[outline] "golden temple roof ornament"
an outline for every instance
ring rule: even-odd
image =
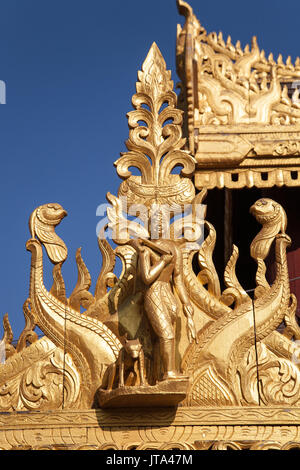
[[[4,316],[2,345],[6,351],[5,362],[0,364],[0,449],[23,448],[120,449],[163,449],[288,448],[299,447],[300,405],[299,339],[300,330],[295,317],[297,302],[290,290],[286,250],[292,241],[287,233],[287,218],[284,208],[274,200],[265,197],[253,202],[249,212],[262,227],[250,244],[250,255],[256,264],[255,289],[253,297],[241,285],[236,270],[239,252],[235,244],[223,273],[219,273],[214,263],[216,229],[207,219],[203,202],[208,192],[204,184],[198,193],[191,179],[196,173],[200,182],[198,138],[194,141],[198,166],[192,152],[184,148],[185,140],[182,136],[183,111],[178,110],[170,72],[155,42],[151,47],[140,72],[132,102],[135,109],[128,114],[129,130],[128,149],[114,164],[122,181],[117,196],[108,193],[107,223],[99,233],[98,242],[102,257],[102,267],[96,283],[95,292],[91,292],[91,277],[79,248],[75,254],[79,280],[68,298],[61,268],[67,257],[67,245],[54,231],[67,214],[59,203],[43,204],[33,211],[29,221],[30,238],[25,246],[31,255],[29,296],[23,307],[26,324],[15,347],[8,316]],[[210,109],[202,106],[201,120],[212,149],[224,149],[223,153],[214,155],[214,165],[244,164],[255,146],[237,131],[237,124],[249,133],[248,124],[262,138],[281,112],[280,80],[285,76],[271,66],[265,78],[271,81],[265,90],[252,69],[263,62],[255,41],[251,50],[239,53],[239,47],[208,34],[195,19],[189,6],[180,0],[179,9],[187,14],[186,29],[179,32],[178,47],[194,36],[202,66],[200,79],[201,91]],[[44,284],[44,251],[53,265],[53,284],[49,292]],[[275,279],[269,282],[267,258],[273,247],[275,254]],[[226,97],[218,114],[213,102],[215,92]],[[226,147],[216,129],[231,126]],[[117,256],[122,260],[123,269],[119,277],[113,272]],[[224,156],[224,151],[231,146],[237,151]],[[45,336],[39,337],[34,330],[38,326]],[[248,109],[243,100],[247,94],[250,99]],[[141,175],[134,175],[129,168],[137,168]],[[110,234],[116,248],[104,237]],[[182,168],[179,174],[173,171],[178,165]],[[204,152],[209,161],[209,150]]]
[[[242,49],[239,40],[234,46],[229,35],[226,40],[221,33],[208,33],[196,18],[191,7],[184,0],[177,0],[179,12],[185,16],[185,25],[177,29],[177,70],[182,82],[182,99],[186,120],[186,131],[189,151],[196,157],[198,170],[195,176],[196,187],[240,188],[242,187],[299,186],[300,124],[300,105],[299,96],[300,58],[293,65],[289,56],[284,64],[281,54],[275,62],[271,53],[266,59],[264,50],[259,49],[256,37],[253,37],[251,46],[247,45]]]

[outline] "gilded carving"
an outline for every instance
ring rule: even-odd
[[[254,297],[248,294],[239,281],[236,269],[240,249],[234,245],[223,274],[213,264],[217,233],[210,221],[206,220],[205,199],[208,191],[203,170],[200,191],[196,191],[192,178],[196,175],[196,158],[184,148],[186,142],[182,136],[183,114],[178,108],[170,73],[155,42],[151,47],[139,73],[133,100],[134,110],[128,113],[129,135],[126,152],[115,162],[116,170],[122,180],[117,197],[108,192],[107,222],[98,235],[98,244],[102,257],[102,265],[93,293],[91,276],[79,247],[75,259],[78,275],[76,284],[68,298],[62,271],[68,252],[66,243],[55,232],[68,213],[59,203],[42,204],[32,212],[29,221],[30,238],[25,246],[31,255],[29,294],[23,306],[25,326],[15,346],[8,316],[3,319],[4,332],[0,347],[6,358],[0,363],[0,411],[15,412],[16,416],[0,414],[0,448],[21,448],[132,449],[217,449],[296,448],[300,440],[299,385],[299,328],[295,319],[296,299],[290,292],[286,251],[291,242],[287,232],[287,215],[283,207],[274,200],[262,198],[252,204],[250,213],[262,227],[250,244],[250,254],[257,266]],[[214,119],[204,111],[201,118],[215,124],[269,124],[283,112],[282,103],[289,104],[278,78],[286,73],[287,68],[265,62],[255,40],[251,50],[242,51],[229,40],[225,45],[221,36],[208,35],[199,24],[195,37],[202,68],[199,77],[202,96]],[[248,137],[221,135],[213,140],[207,139],[202,151],[215,164],[227,153],[228,172],[233,161],[242,165],[256,148]],[[53,265],[53,284],[49,292],[43,282],[45,253]],[[266,262],[272,246],[275,252],[275,281],[269,284]],[[118,277],[114,272],[116,257],[121,259],[124,268]],[[270,135],[270,146],[283,154],[285,150]],[[8,445],[7,429],[11,425],[14,436]],[[178,1],[181,8],[192,12],[184,2]],[[108,230],[115,245],[105,238]],[[35,327],[45,335],[38,339]],[[140,174],[135,176],[130,169],[137,168]],[[19,438],[19,428],[24,430],[23,439]],[[25,418],[19,411],[30,411]],[[189,28],[196,23],[190,18]],[[173,172],[179,165],[181,172]]]
[[[3,411],[26,410],[39,410],[58,409],[62,406],[63,402],[66,407],[75,407],[80,398],[80,377],[71,357],[68,355],[64,356],[62,350],[57,348],[48,338],[44,337],[37,341],[29,348],[24,349],[23,351],[10,357],[1,368],[0,406]]]
[[[239,41],[234,45],[229,35],[226,40],[221,33],[207,32],[196,17],[190,5],[182,0],[177,0],[179,13],[185,17],[185,25],[177,27],[177,44],[176,53],[178,74],[181,80],[180,106],[184,111],[185,123],[184,127],[188,148],[197,161],[196,188],[227,188],[287,186],[299,186],[299,178],[295,176],[299,169],[299,132],[299,122],[300,116],[298,83],[300,72],[300,58],[293,65],[290,55],[284,64],[281,54],[276,61],[271,54],[266,58],[264,50],[260,49],[256,37],[252,38],[251,47],[247,44],[243,49]]]
[[[197,89],[193,89],[193,100],[199,105],[194,107],[194,119],[198,125],[265,124],[286,125],[299,123],[299,104],[297,98],[299,91],[295,88],[293,95],[289,97],[287,87],[284,82],[293,82],[299,78],[299,58],[294,66],[289,56],[285,65],[280,54],[276,63],[271,54],[267,60],[263,50],[259,49],[256,36],[252,38],[251,46],[247,45],[242,49],[239,40],[234,46],[229,35],[225,41],[222,33],[208,33],[199,22],[186,2],[178,0],[179,12],[186,17],[186,23],[182,29],[179,25],[177,36],[178,71],[182,75],[194,72],[188,70],[188,64],[183,62],[181,56],[184,54],[191,55],[191,61],[197,66]],[[187,38],[189,29],[192,39],[192,46],[190,51],[185,50],[183,45]],[[187,79],[187,89],[190,83]]]
[[[12,333],[6,316],[4,340],[7,349],[6,362],[1,368],[7,368],[10,361],[23,357],[39,344],[34,329],[37,325],[56,348],[53,358],[39,361],[32,370],[22,366],[20,372],[23,377],[3,383],[2,400],[5,409],[31,409],[32,387],[39,383],[41,374],[51,377],[60,375],[59,357],[67,365],[70,360],[70,382],[64,376],[64,384],[57,387],[66,406],[83,408],[92,404],[97,395],[104,406],[118,406],[118,398],[123,404],[135,403],[138,395],[142,404],[149,395],[158,404],[161,396],[166,404],[168,393],[171,404],[177,390],[177,399],[191,406],[214,405],[227,406],[257,403],[255,367],[260,367],[253,358],[254,337],[253,314],[256,319],[256,337],[261,351],[261,399],[268,405],[277,402],[269,393],[268,376],[277,384],[281,404],[297,403],[298,368],[291,363],[291,355],[298,351],[289,345],[291,335],[299,334],[295,322],[295,300],[290,294],[285,251],[291,240],[286,234],[287,218],[283,207],[271,199],[260,199],[251,208],[251,212],[263,228],[251,242],[250,253],[257,264],[255,295],[253,301],[240,284],[235,271],[239,253],[235,245],[224,273],[225,290],[221,291],[219,275],[213,261],[216,233],[211,223],[205,219],[205,208],[198,217],[197,208],[203,205],[207,191],[204,187],[197,195],[190,177],[196,166],[193,157],[183,149],[184,141],[181,132],[182,114],[176,107],[176,99],[171,78],[157,45],[153,44],[138,76],[137,91],[133,98],[135,110],[128,113],[129,127],[128,151],[116,161],[117,172],[123,180],[118,196],[108,194],[108,223],[99,235],[98,242],[104,260],[94,294],[90,291],[91,278],[79,248],[76,254],[78,280],[68,299],[61,268],[67,257],[67,245],[54,231],[67,213],[59,204],[42,204],[31,215],[29,225],[31,236],[26,245],[32,256],[29,297],[24,304],[26,325],[15,350],[11,345]],[[267,283],[265,259],[275,243],[277,275],[272,286]],[[43,246],[53,265],[53,285],[49,293],[43,283]],[[50,407],[58,406],[50,380],[41,387]],[[116,255],[122,259],[124,268],[119,279],[113,272]],[[281,321],[286,325],[280,347],[275,332]],[[118,248],[113,249],[103,236],[108,227]],[[139,219],[127,221],[133,204],[139,207]],[[186,203],[191,206],[191,215],[176,219],[176,215],[181,213]],[[43,409],[46,403],[37,396],[35,407]],[[289,394],[290,380],[296,381],[293,398]],[[132,175],[128,168],[136,166],[142,176]],[[22,400],[14,402],[21,382]],[[182,166],[181,174],[171,174],[176,165]],[[287,368],[287,383],[278,379]],[[247,61],[241,61],[243,73],[248,71]],[[198,274],[194,270],[194,260],[198,260]],[[275,367],[273,353],[279,363]],[[276,349],[283,350],[276,357]]]
[[[253,346],[247,354],[247,356],[239,369],[243,398],[247,404],[262,404],[267,406],[278,405],[289,402],[291,406],[299,403],[300,383],[299,368],[292,362],[286,359],[280,358],[268,350],[266,346],[262,343],[258,342],[255,351]]]

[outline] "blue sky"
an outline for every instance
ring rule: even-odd
[[[116,194],[120,182],[112,164],[126,148],[124,143],[128,136],[126,113],[132,109],[131,98],[135,91],[137,73],[153,41],[158,43],[176,84],[175,51],[176,25],[185,21],[178,13],[175,0],[152,0],[148,2],[133,0],[0,0],[0,79],[6,83],[6,105],[0,105],[0,148],[1,170],[0,198],[1,212],[1,247],[0,318],[8,311],[16,340],[24,326],[22,307],[29,289],[30,255],[24,247],[29,235],[28,220],[31,213],[38,205],[50,202],[60,202],[69,214],[56,231],[68,245],[69,255],[63,269],[68,294],[72,291],[77,279],[75,252],[78,247],[82,246],[82,254],[93,278],[93,288],[101,267],[101,258],[96,241],[96,207],[105,201],[107,191]],[[257,35],[259,46],[276,57],[282,52],[284,58],[291,54],[293,61],[300,52],[299,27],[300,5],[299,1],[264,0],[247,2],[190,0],[190,4],[207,31],[223,31],[224,37],[230,34],[233,42],[240,40],[243,47],[250,42],[253,35]]]

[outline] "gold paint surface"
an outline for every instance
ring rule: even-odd
[[[207,32],[196,17],[190,5],[182,0],[177,0],[179,13],[185,17],[185,25],[177,27],[177,45],[176,50],[177,72],[181,80],[181,90],[180,101],[184,114],[184,128],[187,139],[187,147],[197,160],[196,187],[221,188],[232,188],[253,187],[264,188],[274,186],[299,186],[299,178],[291,174],[290,168],[293,157],[293,172],[298,171],[300,164],[299,156],[300,122],[300,108],[299,91],[296,84],[300,75],[300,58],[293,65],[290,55],[284,64],[281,53],[276,61],[271,54],[266,58],[264,50],[259,48],[257,38],[253,36],[251,46],[247,44],[243,50],[239,41],[234,45],[229,35],[226,40],[221,32]],[[268,159],[268,164],[264,164],[260,161],[262,156]],[[231,179],[231,174],[240,175],[239,179]],[[272,171],[273,165],[280,169],[276,172]],[[267,173],[268,179],[260,176]],[[217,170],[216,176],[210,169]],[[224,148],[219,148],[222,141]]]
[[[242,287],[235,271],[240,251],[234,244],[224,271],[224,289],[213,259],[217,233],[213,226],[205,217],[205,210],[198,213],[210,187],[229,187],[233,168],[240,178],[239,187],[256,185],[259,172],[267,169],[276,184],[288,184],[288,172],[297,169],[298,142],[296,136],[298,113],[285,101],[293,127],[289,132],[281,121],[283,92],[280,87],[279,72],[264,61],[255,40],[251,50],[240,53],[237,47],[232,50],[230,40],[224,47],[221,36],[208,35],[192,15],[191,9],[185,2],[178,0],[179,8],[187,14],[186,30],[196,27],[195,41],[205,40],[210,64],[200,83],[204,91],[212,87],[218,97],[217,77],[225,87],[234,75],[236,87],[225,89],[231,91],[233,111],[230,115],[226,106],[214,122],[203,122],[202,132],[196,135],[203,148],[186,150],[182,134],[183,112],[178,109],[171,76],[157,45],[153,43],[142,66],[132,101],[134,109],[128,113],[129,137],[126,143],[127,149],[115,163],[116,171],[122,180],[117,196],[108,193],[108,224],[99,234],[98,243],[103,261],[94,292],[91,292],[91,277],[80,250],[76,251],[77,283],[68,298],[61,268],[68,255],[67,245],[54,231],[68,213],[59,203],[43,204],[33,211],[29,221],[30,238],[25,246],[31,255],[29,294],[23,305],[25,327],[15,346],[8,316],[3,319],[4,334],[1,343],[5,352],[5,361],[0,364],[0,449],[7,449],[211,449],[289,449],[300,447],[300,394],[299,347],[300,331],[295,315],[297,302],[290,290],[286,250],[292,242],[287,232],[287,214],[280,204],[268,198],[254,200],[249,212],[262,227],[250,244],[250,255],[256,264],[255,289],[253,299]],[[53,285],[48,292],[43,282],[44,251],[53,265]],[[273,284],[268,282],[266,259],[272,247],[275,254],[275,278]],[[255,65],[260,74],[266,73],[270,83],[267,92],[250,72]],[[273,164],[282,156],[294,159],[292,168]],[[123,269],[118,277],[114,272],[116,257],[121,258]],[[229,68],[217,70],[215,60],[220,55]],[[130,220],[132,205],[139,208],[139,220]],[[280,80],[288,77],[287,67],[281,65]],[[250,97],[251,110],[245,108],[245,89]],[[109,228],[116,247],[103,236]],[[130,167],[138,168],[140,176],[132,175]],[[40,328],[45,336],[38,338],[35,327]],[[257,165],[256,155],[262,157],[263,166]],[[228,133],[219,132],[225,126],[231,126]],[[186,33],[179,32],[179,46]],[[245,78],[250,85],[241,92]],[[250,169],[244,163],[256,161]],[[182,167],[179,174],[172,171],[178,166]],[[184,213],[185,205],[189,205],[190,213]],[[230,70],[233,58],[236,66]],[[232,52],[226,56],[224,48]]]

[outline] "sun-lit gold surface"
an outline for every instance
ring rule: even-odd
[[[172,409],[121,410],[98,410],[35,412],[29,414],[15,413],[0,415],[0,441],[3,449],[54,449],[103,450],[154,449],[172,450],[233,449],[280,449],[287,450],[299,447],[300,408],[267,407],[263,408],[257,406],[241,407],[223,407],[179,407],[176,412]]]
[[[129,128],[128,150],[115,163],[117,173],[123,179],[117,196],[108,193],[107,225],[99,232],[98,242],[103,261],[94,292],[90,291],[91,277],[79,248],[75,254],[79,280],[68,298],[61,268],[67,257],[67,245],[54,231],[68,213],[58,204],[43,204],[33,211],[29,221],[30,237],[25,246],[31,255],[29,296],[23,307],[26,324],[15,347],[8,316],[3,319],[5,360],[0,366],[0,448],[143,449],[264,449],[271,448],[286,449],[300,446],[300,397],[299,346],[300,330],[295,319],[296,299],[290,292],[286,251],[291,242],[287,232],[287,216],[282,206],[268,197],[253,201],[250,211],[261,227],[250,246],[250,254],[257,266],[253,299],[242,287],[235,272],[240,250],[234,245],[224,272],[224,290],[213,260],[216,237],[215,227],[205,219],[204,205],[207,189],[204,184],[197,193],[191,178],[200,174],[192,151],[184,150],[185,140],[182,136],[183,112],[178,109],[170,73],[155,42],[151,47],[139,74],[133,101],[134,110],[128,114]],[[224,48],[235,55],[235,87],[230,90],[234,111],[216,114],[214,125],[241,124],[246,127],[245,112],[249,114],[249,125],[269,124],[281,114],[279,77],[267,61],[263,62],[255,42],[252,51],[241,53],[228,42],[223,46],[221,39],[210,36],[199,26],[198,34],[207,41],[206,57],[220,54],[225,62]],[[224,159],[242,162],[252,148],[248,141],[239,135],[227,135],[228,148],[224,143],[222,134],[216,134],[214,164]],[[250,70],[259,59],[272,76],[270,90],[256,89]],[[44,250],[53,265],[53,284],[49,292],[44,284]],[[266,260],[273,246],[275,253],[275,281],[269,285]],[[201,81],[207,99],[210,89],[215,97],[218,90],[214,75]],[[244,78],[250,83],[257,99],[251,94],[251,114],[244,104]],[[198,24],[183,1],[178,4],[189,12],[187,28]],[[121,258],[123,269],[119,277],[113,273],[116,257]],[[217,77],[227,83],[226,69],[216,67]],[[130,220],[132,204],[138,207],[139,219]],[[103,237],[107,230],[111,231],[116,248]],[[192,214],[177,218],[188,203]],[[210,159],[209,138],[203,152]],[[40,339],[34,331],[37,326],[45,334]],[[140,177],[130,172],[133,167],[140,169]],[[182,167],[179,174],[172,171],[178,166]],[[298,117],[292,108],[290,116]],[[172,217],[166,218],[168,208]]]

